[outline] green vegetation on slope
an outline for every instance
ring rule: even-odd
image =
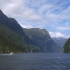
[[[34,53],[34,51],[38,52],[37,51],[39,52],[39,48],[33,45],[28,43],[28,41],[27,41],[25,36],[20,35],[12,30],[8,27],[7,27],[1,23],[0,24],[0,52],[12,52],[10,51],[15,52],[31,52],[31,49]]]
[[[2,31],[0,31],[0,53],[4,53],[15,52],[25,52],[24,48],[22,47],[20,46],[22,45],[18,45],[11,41],[7,38],[5,37],[7,36],[4,36]]]
[[[18,51],[22,52],[23,49],[24,52],[41,52],[39,51],[44,52],[59,52],[60,48],[59,50],[59,46],[57,46],[57,44],[53,41],[49,35],[48,31],[44,29],[34,28],[27,30],[26,28],[26,30],[21,27],[17,21],[13,18],[9,18],[5,15],[4,14],[0,9],[0,46],[2,51],[0,52],[7,52],[11,51],[14,52],[18,52]],[[22,50],[19,50],[21,49],[22,47]],[[17,51],[15,51],[16,48]],[[3,47],[3,51],[2,49]],[[8,47],[8,51],[7,49]]]
[[[60,50],[60,46],[57,45],[51,38],[47,30],[45,29],[41,29],[37,28],[25,29],[26,28],[23,29],[27,36],[32,40],[34,45],[39,47],[42,52],[59,52]]]
[[[63,52],[66,53],[70,53],[70,37],[66,42],[63,47]]]

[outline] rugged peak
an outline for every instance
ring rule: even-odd
[[[48,31],[45,29],[36,28],[33,28],[29,29],[25,29],[26,32],[27,30],[29,34],[29,32],[36,35],[39,35],[44,36],[42,35],[50,36]]]
[[[41,50],[43,52],[59,52],[61,48],[60,47],[60,46],[55,43],[51,38],[47,30],[46,29],[32,28],[30,29],[23,29],[26,34],[26,36],[27,34],[30,39],[31,39],[35,46],[38,46]]]

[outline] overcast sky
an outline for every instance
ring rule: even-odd
[[[70,0],[0,0],[0,9],[9,17],[15,18],[19,23],[22,27],[27,28],[44,28],[49,31],[49,32],[52,38],[53,37],[69,37],[70,35]]]

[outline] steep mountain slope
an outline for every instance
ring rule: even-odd
[[[70,53],[70,37],[65,43],[63,47],[63,51],[62,52],[66,53]]]
[[[28,34],[28,37],[32,40],[34,45],[39,47],[40,48],[42,52],[60,52],[60,47],[53,41],[49,35],[48,31],[44,29],[34,28],[30,28],[32,29],[23,29],[26,34],[27,36]]]
[[[0,9],[0,23],[1,23],[12,29],[14,31],[22,35],[25,35],[25,33],[24,33],[22,28],[14,18],[9,18],[4,14],[3,13]]]
[[[14,51],[14,48],[16,48],[17,50],[18,46],[20,46],[18,50],[18,52],[20,48],[21,49],[22,47],[23,51],[29,52],[32,50],[35,51],[39,51],[39,48],[38,47],[33,45],[32,41],[30,39],[24,32],[22,28],[17,22],[16,20],[12,18],[8,18],[7,16],[2,13],[2,11],[0,11],[0,33],[1,31],[0,36],[0,41],[1,39],[0,48],[1,46],[0,51],[2,47],[3,49],[4,46],[5,45],[1,43],[6,43],[5,44],[6,45],[10,48],[12,49],[11,46],[12,44],[14,46],[15,46],[12,51]],[[20,50],[21,51],[22,53],[22,50]],[[5,49],[7,49],[6,47]],[[6,41],[7,41],[8,42],[6,42]],[[9,43],[9,41],[10,41],[10,42]],[[25,49],[25,50],[24,51],[24,49]],[[7,50],[7,52],[8,52],[8,51]],[[4,42],[4,41],[5,41],[5,42]],[[11,44],[11,45],[10,45],[10,44]]]
[[[10,51],[15,52],[60,52],[60,47],[53,41],[49,35],[48,31],[44,29],[35,28],[29,29],[23,29],[18,23],[15,19],[11,18],[9,18],[5,15],[4,15],[2,11],[0,9],[0,52],[12,52]]]
[[[11,38],[13,38],[10,34],[15,35],[14,32],[10,32],[11,30],[9,28],[5,27],[4,25],[0,24],[0,53],[10,53],[10,52],[25,52],[25,49],[23,48],[22,45],[15,43],[13,39],[11,40]],[[3,30],[4,29],[4,30]],[[8,34],[9,34],[9,35]],[[15,38],[14,39],[15,39]]]

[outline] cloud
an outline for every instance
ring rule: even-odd
[[[41,6],[41,7],[38,11],[41,13],[39,14],[43,14],[43,13],[48,11],[48,10],[53,6],[48,4],[46,5]]]
[[[23,13],[22,12],[23,16],[22,16],[25,20],[36,21],[43,21],[45,20],[32,9],[28,8],[27,7]]]
[[[11,17],[18,18],[22,18],[28,21],[42,21],[40,22],[46,21],[41,17],[42,16],[38,14],[34,9],[29,7],[26,5],[24,0],[6,0],[8,1],[3,0],[1,1],[0,2],[0,3],[4,3],[3,4],[1,4],[0,8],[2,9],[5,14]],[[5,1],[6,2],[4,2],[4,1]]]
[[[66,23],[60,26],[58,26],[54,29],[61,31],[70,31],[70,22],[66,22]]]
[[[70,28],[70,22],[69,24],[70,20],[70,0],[0,0],[0,9],[9,17],[14,17],[16,19],[20,19],[18,20],[17,21],[23,26],[21,27],[25,27],[25,28],[29,26],[29,28],[32,27],[46,28],[46,29],[50,31],[50,30],[53,31],[59,32],[61,33],[63,31],[69,30],[68,31],[70,30],[69,26]],[[69,23],[68,26],[65,24]],[[21,23],[20,20],[21,19],[22,19]],[[59,33],[58,35],[60,35]]]
[[[54,34],[54,32],[50,32],[48,33],[52,36],[50,37],[56,37],[56,38],[65,36],[59,32],[55,32]]]
[[[7,1],[3,0],[1,1],[0,2],[1,4],[2,2],[3,1],[3,4],[1,6],[3,7],[0,7],[2,11],[3,9],[3,12],[7,15],[11,17],[12,15],[12,17],[17,15],[17,16],[21,13],[22,9],[22,5],[24,8],[23,4],[24,5],[22,0],[5,0]]]
[[[45,23],[46,23],[48,22],[46,21],[50,21],[48,23],[52,24],[54,23],[55,25],[57,23],[58,24],[61,20],[68,19],[66,20],[70,19],[69,16],[70,7],[67,8],[63,10],[62,9],[64,5],[70,2],[70,1],[65,1],[67,0],[62,1],[58,0],[57,1],[53,0],[49,1],[50,0],[8,0],[4,1],[6,0],[1,0],[0,3],[0,7],[6,15],[10,16],[11,17],[18,18],[22,18],[28,21],[37,21]],[[52,20],[52,23],[51,22]]]
[[[19,24],[24,28],[29,28],[27,29],[34,28],[30,25]]]
[[[59,26],[55,29],[60,30],[70,30],[70,27],[60,26]]]
[[[69,38],[70,36],[67,36],[59,32],[49,32],[50,36],[53,38],[57,38],[61,37],[65,38]]]
[[[70,15],[69,11],[70,12],[70,6],[68,5],[70,3],[70,1],[66,1],[66,0],[63,1],[60,1],[60,0],[54,1],[55,0],[49,1],[50,3],[47,3],[41,6],[39,10],[40,13],[43,14],[47,21],[48,20],[50,24],[55,24],[56,25],[56,24],[60,24],[60,23],[62,20],[70,20],[69,15]],[[52,21],[52,23],[51,22]],[[54,2],[53,2],[54,1]],[[51,2],[52,2],[52,3]],[[65,24],[65,23],[64,23]]]
[[[70,20],[70,17],[69,19],[70,15],[69,17],[70,13],[69,14],[70,10],[70,5],[68,8],[64,10],[61,14],[62,15],[61,18],[64,19]]]

